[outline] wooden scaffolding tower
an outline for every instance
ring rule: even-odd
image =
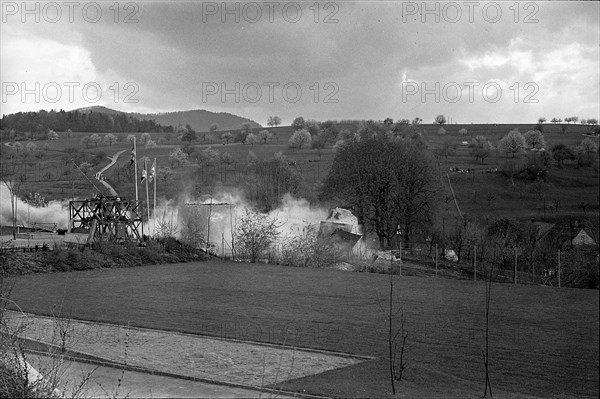
[[[142,240],[139,232],[142,222],[142,215],[141,202],[132,200],[123,199],[119,197],[108,197],[99,195],[92,199],[69,202],[69,231],[74,232],[89,233],[87,243],[94,241]]]

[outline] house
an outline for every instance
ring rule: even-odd
[[[537,228],[538,240],[551,246],[557,249],[567,249],[577,247],[593,245],[597,245],[597,243],[585,227],[577,223],[573,226],[568,226],[539,222],[532,222],[535,227]]]
[[[584,228],[580,227],[570,228],[571,227],[554,226],[546,235],[543,239],[550,240],[555,248],[560,249],[565,249],[590,245],[596,245],[595,240],[588,234]]]

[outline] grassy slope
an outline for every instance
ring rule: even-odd
[[[389,288],[389,276],[335,271],[232,263],[207,262],[201,263],[37,275],[18,278],[13,298],[25,311],[48,314],[53,304],[64,303],[65,314],[78,318],[192,332],[340,351],[372,356],[378,359],[351,367],[293,381],[284,385],[288,389],[335,396],[381,397],[389,394],[388,370],[385,358],[387,349],[385,316],[381,307]],[[562,289],[498,284],[493,286],[491,324],[491,378],[494,394],[503,397],[530,395],[546,397],[598,396],[599,328],[599,299],[597,291]],[[484,319],[484,284],[479,282],[413,277],[403,277],[396,280],[398,294],[409,323],[408,369],[400,388],[403,397],[481,397],[484,379],[482,358]]]
[[[525,219],[543,217],[543,201],[527,187],[521,194],[510,185],[510,180],[499,175],[482,173],[486,169],[499,167],[514,160],[496,152],[486,159],[484,164],[469,156],[469,148],[460,145],[461,141],[469,140],[476,135],[483,134],[496,145],[498,140],[511,129],[517,127],[523,132],[532,129],[534,125],[446,125],[446,136],[439,136],[435,125],[422,125],[430,148],[440,147],[445,140],[457,145],[456,155],[440,160],[439,169],[446,195],[450,195],[445,174],[452,167],[476,169],[476,174],[449,173],[462,212],[478,217],[487,216],[509,216]],[[223,180],[223,187],[242,187],[246,182],[248,151],[254,152],[259,159],[271,159],[275,153],[281,151],[291,160],[296,162],[295,167],[303,174],[305,185],[303,195],[313,199],[318,188],[315,184],[325,178],[335,155],[330,147],[319,154],[314,150],[292,150],[287,147],[287,142],[292,133],[291,127],[277,127],[277,140],[267,144],[243,145],[222,145],[218,133],[214,136],[208,135],[207,143],[222,152],[229,151],[237,164],[232,166],[217,166],[199,169],[193,165],[175,168],[175,175],[168,184],[158,178],[158,197],[170,198],[192,186],[191,180],[196,180],[198,187],[207,194],[216,180]],[[550,188],[546,195],[548,206],[559,200],[558,214],[547,210],[547,217],[562,216],[587,217],[596,223],[594,234],[598,237],[598,216],[599,212],[598,177],[593,168],[576,168],[568,163],[565,169],[556,169],[553,160],[548,181]],[[48,142],[47,158],[40,160],[31,157],[28,161],[32,170],[24,192],[39,191],[51,198],[70,198],[73,186],[70,178],[61,177],[60,181],[44,179],[43,175],[47,170],[54,176],[62,176],[65,163],[60,160],[63,148],[74,147],[82,148],[78,141],[86,134],[76,133],[73,137],[37,143],[41,147]],[[586,126],[569,125],[567,134],[561,134],[559,125],[545,124],[545,137],[549,148],[558,143],[574,146],[583,139],[582,134],[588,131]],[[138,157],[157,158],[159,168],[169,164],[168,154],[180,144],[173,138],[170,144],[147,150],[142,145],[138,146]],[[106,173],[108,179],[122,196],[133,197],[134,189],[130,180],[125,176],[112,174],[114,170]],[[91,197],[96,193],[91,185],[76,172],[75,196]],[[120,142],[110,147],[103,145],[87,148],[89,152],[102,151],[108,155],[131,148],[130,143]],[[440,217],[449,220],[456,218],[457,214],[451,203],[447,206],[442,203]],[[122,156],[117,165],[125,165],[129,163],[128,151]],[[591,204],[585,215],[579,205],[583,201]],[[468,136],[458,136],[458,130],[464,126],[468,131]],[[163,134],[152,134],[152,139],[159,140]],[[486,201],[490,194],[494,197],[493,202]],[[525,155],[519,155],[516,160],[524,159]],[[107,164],[107,159],[97,169]],[[451,226],[452,220],[445,225]]]

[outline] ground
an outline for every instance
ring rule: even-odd
[[[352,365],[269,385],[289,391],[329,396],[354,397],[380,397],[389,395],[385,309],[390,275],[212,261],[208,262],[14,277],[13,299],[27,312],[49,314],[53,305],[62,306],[63,314],[73,318],[232,339],[330,351],[372,358]],[[598,397],[599,327],[599,299],[597,291],[505,284],[495,284],[492,288],[490,324],[490,369],[494,395],[500,397]],[[399,387],[400,397],[480,397],[483,392],[484,378],[482,357],[484,322],[484,286],[482,282],[424,277],[396,277],[397,300],[408,319],[407,371]]]

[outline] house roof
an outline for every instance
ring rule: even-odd
[[[596,245],[595,240],[587,233],[583,227],[577,227],[571,228],[567,226],[563,226],[553,225],[553,226],[542,235],[541,234],[541,239],[549,241],[554,245],[560,247],[567,245],[579,246],[586,245]]]

